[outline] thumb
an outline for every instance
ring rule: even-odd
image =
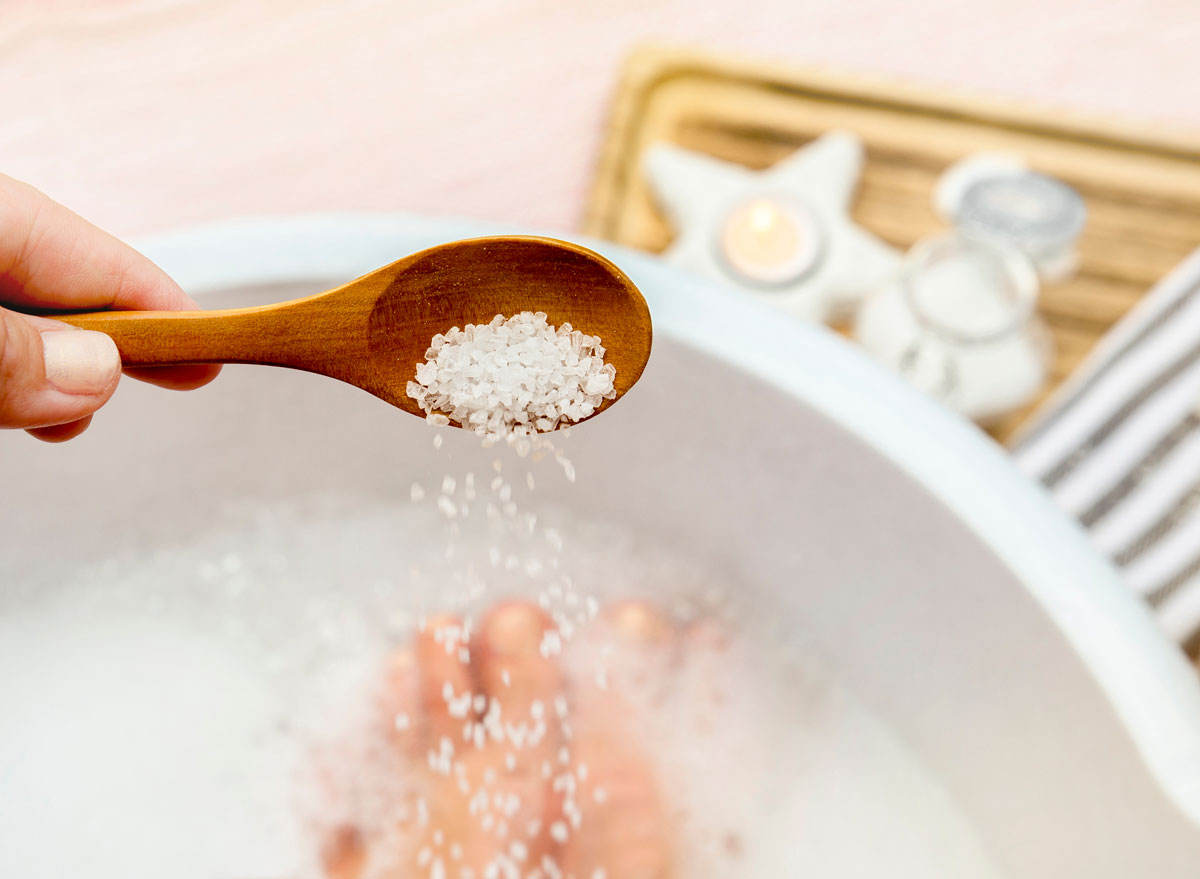
[[[71,423],[84,419],[106,402],[115,390],[121,371],[120,357],[114,342],[104,333],[77,330],[57,321],[23,315],[0,308],[0,428],[40,428]]]

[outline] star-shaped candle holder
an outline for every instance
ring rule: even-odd
[[[645,156],[649,183],[677,236],[662,257],[683,269],[726,284],[808,321],[826,321],[849,314],[864,295],[899,268],[901,255],[852,221],[849,212],[863,162],[863,143],[850,132],[834,130],[761,173],[672,145],[655,145]]]

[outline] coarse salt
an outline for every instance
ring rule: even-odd
[[[605,400],[615,399],[615,366],[604,361],[605,350],[599,337],[586,335],[566,323],[556,328],[548,323],[546,313],[522,312],[510,317],[498,315],[488,324],[457,327],[433,337],[425,362],[416,365],[415,381],[407,383],[407,394],[421,406],[431,423],[444,425],[449,420],[492,441],[548,432],[591,416]]]

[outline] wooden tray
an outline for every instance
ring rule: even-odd
[[[662,140],[755,168],[765,168],[830,128],[848,128],[864,138],[868,156],[854,211],[856,221],[903,249],[941,227],[930,205],[935,179],[948,164],[979,150],[1005,150],[1023,155],[1032,167],[1066,180],[1084,195],[1090,215],[1081,243],[1082,270],[1074,280],[1044,288],[1040,306],[1053,334],[1056,353],[1048,393],[1074,369],[1100,336],[1156,282],[1200,244],[1200,136],[1094,120],[1076,114],[1008,105],[959,93],[938,92],[677,49],[647,47],[632,54],[624,70],[584,225],[587,234],[657,252],[670,241],[670,230],[656,209],[639,166],[645,147]],[[991,426],[998,439],[1008,439],[1037,403]]]

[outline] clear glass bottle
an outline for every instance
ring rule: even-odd
[[[999,240],[956,231],[921,241],[910,250],[897,274],[864,301],[856,317],[855,336],[878,359],[909,379],[913,384],[970,418],[982,421],[1008,413],[1033,399],[1046,381],[1051,352],[1049,336],[1036,311],[1039,283],[1037,273],[1029,258],[1014,246]]]

